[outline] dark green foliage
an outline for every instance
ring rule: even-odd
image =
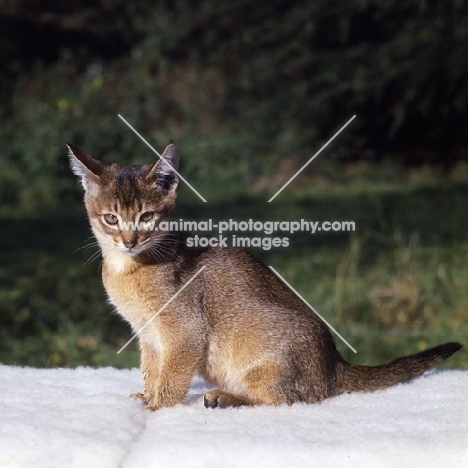
[[[295,166],[304,163],[319,146],[353,114],[359,116],[329,149],[327,158],[368,158],[376,160],[389,155],[406,163],[438,161],[447,165],[467,154],[466,104],[468,99],[467,79],[468,26],[466,2],[451,0],[443,2],[415,1],[354,0],[347,2],[278,0],[273,2],[204,0],[197,2],[122,2],[35,2],[15,0],[1,6],[2,42],[0,53],[6,66],[0,74],[3,105],[0,111],[0,201],[2,212],[49,204],[58,199],[71,203],[72,183],[67,171],[63,141],[68,140],[109,161],[139,162],[153,158],[148,149],[116,117],[120,112],[159,150],[173,137],[185,155],[183,171],[197,185],[211,185],[211,196],[229,186],[241,189],[253,183],[260,172],[273,172],[280,159],[288,158]]]

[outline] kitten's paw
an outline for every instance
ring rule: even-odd
[[[253,404],[251,400],[247,397],[240,395],[233,394],[217,389],[205,393],[204,398],[204,406],[207,408],[224,408],[231,407],[248,406]]]
[[[165,405],[161,404],[160,400],[154,397],[145,397],[144,401],[146,405],[145,408],[146,409],[150,411],[155,411],[160,409]]]
[[[146,409],[153,411],[160,409],[163,405],[159,403],[155,403],[154,398],[146,395],[143,393],[139,392],[135,392],[130,395],[131,397],[136,398],[142,400],[145,404]]]
[[[154,411],[158,410],[162,408],[162,405],[153,403],[146,405],[146,409],[150,411]]]
[[[219,401],[218,403],[219,396],[219,392],[218,390],[215,390],[207,392],[204,395],[204,406],[207,408],[215,408],[219,406]]]

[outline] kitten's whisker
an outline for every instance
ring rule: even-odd
[[[84,245],[74,250],[71,254],[72,255],[81,250],[83,250],[91,248],[98,247],[100,248],[99,242],[96,240],[92,241],[94,242],[87,243]],[[88,240],[94,237],[95,236],[91,236],[86,240]]]
[[[151,254],[157,257],[158,260],[162,262],[162,261],[167,260],[168,257],[172,257],[174,260],[178,257],[173,250],[170,245],[164,245],[164,242],[151,242],[146,250]]]
[[[101,250],[97,250],[99,251],[94,252],[89,259],[85,262],[85,266],[91,263],[95,260],[101,256]]]

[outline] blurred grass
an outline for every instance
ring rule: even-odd
[[[306,219],[316,221],[352,220],[357,224],[355,233],[279,234],[290,238],[290,247],[269,250],[252,249],[253,253],[282,274],[359,352],[356,356],[337,338],[337,346],[347,359],[357,363],[375,364],[447,341],[468,342],[467,286],[468,282],[468,219],[466,215],[468,184],[462,177],[439,178],[415,173],[407,181],[388,180],[387,170],[380,178],[351,174],[357,181],[353,184],[337,180],[321,185],[317,179],[312,190],[304,187],[296,191],[285,191],[272,202],[267,204],[267,191],[261,191],[230,199],[220,195],[216,201],[204,204],[182,189],[177,217],[185,219],[286,220]],[[44,367],[85,365],[126,367],[138,365],[138,347],[135,341],[119,355],[115,352],[130,338],[130,329],[113,311],[107,303],[100,277],[99,259],[85,266],[96,247],[81,248],[94,242],[82,210],[71,207],[69,215],[47,220],[4,219],[0,221],[0,348],[0,361],[4,363]],[[465,348],[442,366],[468,368]]]

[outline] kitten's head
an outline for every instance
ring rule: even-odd
[[[102,249],[104,255],[114,256],[136,256],[149,249],[153,249],[163,234],[156,229],[160,222],[169,220],[174,214],[178,181],[176,171],[180,160],[176,145],[172,143],[166,147],[161,159],[152,164],[138,166],[106,165],[92,157],[74,145],[68,144],[71,167],[74,173],[80,178],[85,190],[85,204],[93,231]]]

